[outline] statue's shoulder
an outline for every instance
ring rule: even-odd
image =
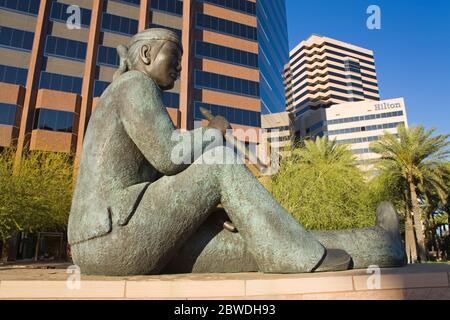
[[[112,99],[118,108],[126,108],[128,109],[134,106],[140,109],[147,108],[154,109],[162,104],[162,93],[155,81],[143,73],[138,71],[132,70],[134,71],[129,71],[123,74],[114,80],[111,90],[113,92]]]
[[[155,82],[150,77],[139,71],[134,70],[126,72],[113,81],[113,85],[124,88],[129,91],[132,90],[151,90],[158,91],[158,88]]]

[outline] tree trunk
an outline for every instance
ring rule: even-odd
[[[438,228],[434,227],[433,227],[431,228],[430,229],[430,236],[433,248],[433,249],[436,253],[436,260],[439,260],[440,258],[440,247],[437,234]],[[434,223],[434,218],[433,220],[433,225]]]
[[[417,257],[417,249],[413,226],[412,218],[410,213],[409,210],[406,212],[405,231],[405,247],[409,264],[414,264],[418,262]]]
[[[414,234],[413,225],[411,214],[409,196],[407,191],[405,190],[404,194],[405,206],[405,249],[407,256],[408,264],[413,264],[417,263],[417,248]]]
[[[410,196],[411,202],[411,206],[413,215],[414,223],[414,227],[417,241],[418,255],[421,263],[427,262],[427,254],[425,246],[425,239],[423,230],[423,226],[420,209],[417,196],[415,184],[411,181],[409,181]]]
[[[7,262],[9,249],[9,241],[4,241],[3,244],[2,253],[1,257],[2,256],[0,261],[5,262]]]

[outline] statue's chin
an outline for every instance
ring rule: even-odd
[[[174,83],[172,83],[168,85],[159,85],[160,89],[164,91],[170,90],[174,88]]]

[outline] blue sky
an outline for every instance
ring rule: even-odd
[[[435,127],[439,133],[450,134],[450,0],[370,0],[286,0],[290,50],[313,33],[319,34],[357,45],[374,51],[381,99],[404,97],[410,125],[423,124],[428,128]],[[381,10],[381,30],[369,30],[365,24],[369,15],[365,12],[370,5],[378,5]]]

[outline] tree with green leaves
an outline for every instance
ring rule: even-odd
[[[359,228],[373,225],[375,220],[376,204],[371,200],[370,191],[367,186],[363,172],[355,165],[354,156],[347,146],[338,144],[326,137],[303,141],[299,147],[293,149],[291,156],[282,160],[279,172],[272,178],[271,191],[276,199],[303,225],[308,229],[332,230],[350,228]]]
[[[397,128],[398,136],[386,132],[377,142],[371,144],[371,149],[376,153],[380,154],[381,158],[378,162],[377,166],[380,171],[398,185],[402,186],[408,205],[408,209],[411,213],[417,244],[418,256],[421,262],[427,261],[427,253],[425,245],[425,238],[422,212],[420,208],[420,193],[424,194],[425,190],[432,191],[442,198],[447,197],[449,189],[447,177],[448,175],[448,167],[446,163],[450,154],[449,146],[448,135],[439,135],[433,136],[435,129],[425,130],[424,126],[416,126],[408,128],[402,125]]]
[[[71,201],[73,185],[73,168],[71,155],[38,151],[31,151],[22,159],[14,172],[13,168],[15,151],[11,149],[5,149],[0,155],[0,240],[6,241],[13,233],[21,231],[28,232],[66,230]]]

